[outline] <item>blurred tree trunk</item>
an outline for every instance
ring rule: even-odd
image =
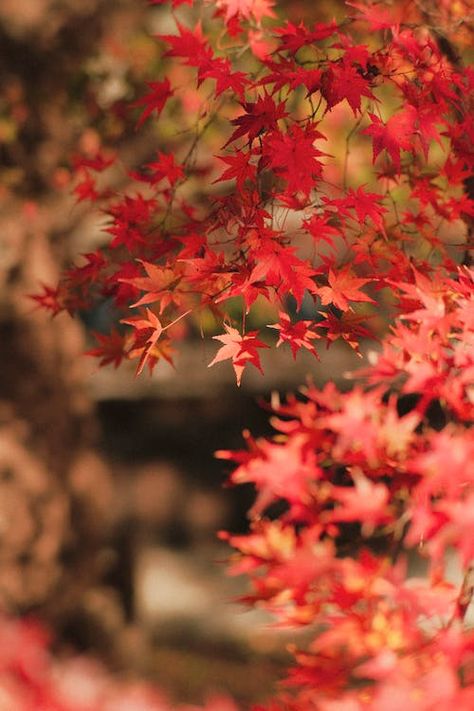
[[[98,437],[94,406],[84,384],[91,368],[82,355],[85,345],[81,327],[63,314],[53,319],[38,311],[26,295],[40,291],[41,282],[54,285],[67,259],[69,238],[86,214],[68,195],[50,190],[86,124],[67,118],[68,87],[86,60],[94,55],[103,32],[123,3],[98,0],[20,3],[3,0],[0,6],[0,81],[4,91],[0,101],[0,586],[0,606],[10,613],[34,611],[60,628],[72,613],[87,605],[87,593],[106,570],[105,541],[112,523],[113,489],[109,469],[94,451]]]
[[[41,216],[26,219],[21,204],[13,205],[10,213],[0,219],[0,245],[7,267],[0,282],[1,302],[0,335],[2,342],[0,357],[1,378],[0,385],[0,522],[2,533],[0,544],[0,599],[9,609],[24,610],[39,606],[56,610],[72,592],[65,583],[67,577],[79,591],[97,576],[97,564],[91,559],[101,538],[102,518],[101,486],[110,486],[108,473],[96,455],[90,454],[98,438],[93,406],[84,387],[84,365],[80,357],[85,347],[79,325],[62,316],[51,320],[43,313],[35,312],[27,297],[37,286],[37,277],[50,282],[58,265],[52,247],[41,228]],[[90,509],[92,502],[81,504],[88,492],[88,483],[98,488],[95,515]],[[88,472],[80,472],[86,457]],[[83,481],[86,474],[92,481]]]

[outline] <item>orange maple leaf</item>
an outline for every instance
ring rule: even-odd
[[[374,303],[373,299],[366,294],[360,291],[360,287],[373,280],[354,276],[349,265],[348,265],[337,272],[330,269],[328,279],[328,286],[323,286],[318,289],[322,304],[325,305],[332,303],[342,311],[346,311],[351,308],[348,301]]]
[[[240,386],[242,374],[246,365],[250,362],[262,372],[259,356],[256,348],[268,348],[268,346],[256,338],[257,330],[241,335],[238,330],[224,323],[226,333],[212,337],[224,344],[219,350],[214,358],[211,362],[208,367],[227,359],[232,359],[232,362],[236,376],[238,386]]]

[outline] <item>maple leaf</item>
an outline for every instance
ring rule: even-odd
[[[269,327],[279,330],[279,339],[277,343],[277,347],[286,341],[290,345],[293,357],[295,358],[298,351],[303,347],[310,351],[314,355],[318,357],[317,352],[312,341],[321,337],[311,327],[315,325],[310,320],[300,320],[293,324],[288,314],[280,311],[279,316],[280,320],[278,324],[269,325]]]
[[[275,0],[206,0],[211,3],[224,13],[225,22],[227,23],[234,18],[240,18],[248,20],[254,18],[259,25],[264,17],[276,17],[272,9],[275,4]]]
[[[343,60],[344,63],[354,65],[358,72],[362,74],[366,79],[370,76],[377,76],[379,71],[377,66],[374,64],[369,65],[369,60],[371,57],[367,45],[353,44],[351,40],[347,35],[339,34],[338,41],[331,45],[332,47],[341,49],[344,51]]]
[[[100,357],[99,366],[105,366],[109,364],[113,364],[115,369],[119,366],[126,355],[125,350],[125,346],[126,340],[123,334],[122,334],[114,328],[109,334],[104,334],[97,332],[91,332],[100,345],[85,352],[85,355]]]
[[[417,496],[424,500],[428,497],[435,496],[439,498],[441,494],[450,499],[455,499],[463,489],[467,490],[470,485],[474,484],[474,438],[467,439],[463,434],[455,434],[446,427],[443,431],[434,433],[430,438],[429,449],[419,454],[410,461],[410,471],[421,474],[422,478],[417,486]],[[459,476],[453,476],[453,472],[458,472]]]
[[[346,0],[346,4],[360,11],[360,15],[356,16],[356,19],[362,19],[368,23],[369,29],[374,31],[393,28],[398,28],[401,18],[401,8],[388,7],[383,3],[369,3],[366,5],[350,0]]]
[[[182,167],[175,163],[175,158],[173,154],[168,154],[158,151],[156,160],[145,165],[152,172],[148,179],[150,183],[155,184],[166,178],[168,179],[171,186],[173,186],[185,176]]]
[[[89,169],[97,172],[101,172],[105,170],[113,164],[115,159],[115,154],[110,155],[108,151],[109,158],[102,151],[98,150],[93,156],[87,156],[77,155],[72,157],[72,162],[74,170],[78,171],[81,169]]]
[[[221,296],[216,299],[216,303],[223,301],[236,296],[242,297],[245,305],[245,313],[248,314],[251,306],[260,294],[269,299],[268,287],[263,281],[252,278],[252,268],[247,265],[238,271],[230,273],[231,285],[225,290]]]
[[[236,179],[236,185],[238,190],[242,190],[246,180],[254,181],[256,176],[256,167],[250,161],[252,157],[252,152],[239,151],[236,155],[220,156],[217,157],[229,166],[215,182],[219,182],[234,179]]]
[[[227,276],[231,268],[226,262],[225,257],[222,253],[218,253],[213,250],[203,246],[198,255],[193,258],[178,260],[185,265],[184,270],[184,274],[186,281],[190,284],[197,284],[203,295],[206,301],[210,299],[209,293],[219,292],[223,289],[223,285],[228,283]]]
[[[168,99],[174,94],[174,90],[172,90],[168,78],[161,82],[147,82],[147,85],[151,91],[130,105],[133,107],[145,107],[137,123],[137,128],[139,128],[154,111],[159,116],[163,109]]]
[[[221,335],[213,336],[214,339],[218,340],[224,344],[219,350],[214,358],[208,366],[210,367],[217,363],[227,359],[232,359],[233,367],[236,375],[237,385],[240,386],[242,374],[247,363],[251,363],[261,372],[263,372],[261,366],[257,348],[269,348],[266,344],[257,339],[257,331],[252,331],[245,334],[241,335],[238,330],[224,323],[226,333]]]
[[[48,284],[42,284],[42,293],[28,295],[28,297],[37,303],[39,307],[47,311],[50,311],[53,318],[55,316],[65,308],[64,301],[64,290],[60,284],[56,288],[46,285]]]
[[[97,184],[95,178],[90,175],[89,173],[85,172],[83,179],[74,187],[73,192],[77,197],[77,203],[87,200],[94,202],[100,198],[100,194],[97,189]]]
[[[110,244],[110,248],[117,248],[124,245],[133,253],[137,246],[146,243],[144,233],[148,230],[150,218],[157,205],[156,199],[144,198],[140,193],[133,197],[125,196],[119,203],[109,206],[107,212],[113,219],[113,223],[103,230],[114,237]]]
[[[400,150],[410,150],[412,137],[415,129],[415,122],[417,115],[416,109],[413,106],[409,105],[402,110],[395,114],[388,120],[386,124],[374,114],[369,113],[372,124],[361,132],[373,137],[373,163],[382,151],[385,149],[390,156],[396,169],[400,172]]]
[[[331,495],[340,505],[333,510],[328,516],[328,520],[346,522],[361,521],[364,535],[371,535],[375,526],[389,521],[391,517],[388,512],[387,506],[390,496],[389,490],[384,483],[374,483],[362,474],[359,470],[352,471],[355,487],[340,487],[332,486]]]
[[[277,27],[274,32],[281,37],[281,43],[278,48],[279,51],[286,51],[292,54],[296,54],[301,47],[314,44],[323,40],[331,36],[337,32],[338,28],[336,22],[326,23],[315,23],[313,30],[308,29],[302,21],[298,26],[291,22],[287,21],[283,27]]]
[[[332,223],[333,218],[332,214],[313,214],[309,220],[304,220],[301,225],[308,231],[316,242],[323,240],[332,247],[334,246],[334,237],[341,236],[341,230]]]
[[[305,292],[317,293],[318,290],[312,278],[317,274],[316,270],[309,266],[307,262],[299,259],[294,254],[295,248],[282,246],[275,240],[262,241],[261,245],[254,251],[252,255],[256,263],[249,278],[253,282],[263,281],[267,286],[271,286],[279,293],[292,293],[295,298],[298,308],[300,308]]]
[[[355,192],[352,188],[348,192],[348,198],[353,200],[353,205],[359,221],[363,223],[367,217],[370,218],[377,228],[385,235],[385,229],[382,215],[388,211],[380,202],[384,197],[379,194],[366,192],[363,186],[359,186]]]
[[[379,435],[376,414],[380,408],[380,394],[376,391],[368,393],[357,387],[343,397],[339,411],[328,414],[323,420],[325,426],[337,433],[337,444],[334,448],[336,458],[342,460],[354,452],[363,453],[364,461],[371,467],[375,466],[378,460]]]
[[[275,43],[273,39],[268,40],[268,34],[259,28],[258,30],[249,30],[248,36],[249,42],[249,46],[254,56],[261,61],[264,61],[269,58],[275,48]]]
[[[353,111],[355,116],[361,112],[361,100],[363,96],[375,100],[376,99],[370,90],[368,81],[363,77],[356,67],[346,62],[334,63],[323,73],[321,81],[321,93],[327,103],[327,110],[331,110],[335,106],[345,99],[347,100]]]
[[[235,94],[243,101],[245,96],[245,89],[249,82],[246,74],[240,71],[236,72],[232,72],[232,67],[230,61],[226,58],[218,57],[216,58],[209,58],[199,65],[198,76],[198,86],[207,78],[216,80],[216,86],[215,93],[217,98],[219,96],[228,89],[232,89]]]
[[[439,198],[441,197],[440,190],[432,181],[429,177],[424,178],[420,178],[415,185],[411,193],[412,197],[418,199],[422,206],[431,205],[435,210],[439,211]],[[426,216],[421,215],[421,219],[426,220]]]
[[[440,122],[441,118],[439,112],[439,108],[435,105],[417,110],[417,122],[419,138],[426,161],[428,158],[430,144],[436,141],[441,147],[442,145],[441,138],[437,126]]]
[[[316,178],[320,177],[322,172],[322,164],[316,159],[324,154],[313,146],[316,139],[325,139],[325,136],[316,130],[314,124],[308,123],[304,129],[294,123],[286,134],[279,131],[273,131],[264,138],[263,154],[268,161],[268,165],[277,175],[281,175],[288,183],[286,191],[290,194],[300,191],[307,197],[314,186]]]
[[[462,184],[464,180],[470,176],[472,172],[468,169],[464,160],[455,158],[449,154],[441,171],[441,175],[445,176],[449,184],[453,185],[458,184]]]
[[[285,102],[281,102],[277,106],[270,95],[265,94],[263,97],[259,97],[255,103],[247,102],[242,105],[246,113],[231,121],[232,125],[238,126],[224,146],[224,148],[242,136],[248,134],[249,145],[255,138],[263,132],[273,130],[277,128],[277,121],[289,115],[285,111]]]
[[[123,280],[126,280],[131,278],[140,276],[140,270],[138,264],[134,262],[125,262],[118,267],[113,273],[109,275],[104,285],[104,295],[113,297],[115,304],[119,307],[127,306],[138,298],[139,292],[135,287]]]
[[[324,203],[329,206],[336,207],[339,215],[348,215],[348,210],[354,210],[356,214],[359,223],[364,223],[366,218],[370,218],[377,228],[385,235],[385,230],[383,218],[383,214],[387,212],[386,208],[380,204],[384,197],[377,193],[372,193],[366,192],[364,186],[359,186],[355,192],[351,187],[345,196],[339,199],[331,199],[323,197]]]
[[[119,322],[135,327],[134,342],[128,354],[129,358],[140,357],[136,372],[137,376],[141,374],[145,365],[150,358],[156,361],[156,357],[153,353],[154,348],[163,331],[163,328],[159,319],[150,309],[146,308],[146,317],[137,316],[130,319],[123,319]]]
[[[195,233],[191,233],[177,238],[183,246],[179,253],[180,260],[190,259],[201,256],[205,253],[207,246],[207,239],[205,235]]]
[[[202,31],[201,24],[197,24],[193,32],[177,21],[178,35],[158,35],[157,38],[167,43],[171,47],[164,54],[165,57],[177,57],[186,59],[185,65],[196,67],[205,66],[213,57],[213,52],[208,43],[204,38]]]
[[[259,440],[255,443],[256,451],[250,459],[235,470],[231,477],[231,483],[253,483],[257,488],[258,494],[255,502],[249,512],[250,517],[259,516],[274,500],[283,499],[295,504],[308,501],[307,481],[317,478],[319,471],[315,465],[315,455],[306,447],[307,441],[305,435],[297,434],[288,439],[284,446],[276,443],[264,440]]]
[[[327,329],[326,337],[328,348],[330,343],[340,338],[346,341],[356,352],[359,356],[359,344],[362,339],[371,339],[375,336],[363,325],[369,317],[362,315],[358,315],[350,311],[345,311],[340,318],[329,312],[320,311],[320,314],[325,318],[318,322],[318,327]]]
[[[317,293],[320,294],[322,305],[333,304],[342,311],[346,311],[351,308],[348,301],[375,303],[373,299],[363,292],[360,291],[360,287],[374,280],[372,279],[358,278],[353,275],[350,264],[335,272],[331,269],[329,270],[328,285],[317,288]]]
[[[103,271],[107,265],[104,255],[98,250],[94,252],[86,253],[80,256],[85,258],[86,263],[80,266],[75,266],[66,271],[65,275],[72,285],[76,286],[89,286],[93,283],[99,281]]]
[[[273,84],[273,94],[279,91],[284,87],[287,86],[294,90],[302,85],[306,87],[308,96],[316,91],[320,88],[322,73],[321,69],[307,69],[299,66],[293,60],[289,60],[282,58],[278,63],[267,59],[265,65],[272,71],[258,83],[261,85]]]
[[[129,284],[138,289],[148,292],[148,293],[131,306],[136,307],[160,301],[160,314],[164,311],[169,304],[178,299],[177,294],[173,292],[179,282],[181,277],[171,269],[140,260],[146,272],[147,277],[143,277],[121,278],[120,281]]]

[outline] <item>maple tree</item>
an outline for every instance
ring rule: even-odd
[[[236,464],[231,483],[254,483],[257,494],[247,535],[221,534],[236,549],[233,571],[249,575],[253,587],[246,602],[267,606],[283,625],[306,627],[310,641],[294,651],[295,662],[278,696],[265,709],[340,711],[411,709],[471,709],[474,705],[474,633],[465,620],[474,590],[474,441],[471,428],[474,411],[474,307],[470,228],[474,217],[474,72],[448,38],[451,28],[473,29],[467,5],[440,3],[435,20],[421,3],[349,3],[346,18],[309,24],[287,20],[272,0],[172,0],[176,32],[156,37],[163,47],[163,77],[148,82],[148,91],[133,103],[138,131],[148,122],[157,123],[157,157],[129,176],[133,184],[124,195],[99,188],[96,177],[111,167],[101,154],[77,159],[77,201],[91,200],[105,216],[103,245],[32,298],[51,313],[91,310],[107,301],[115,314],[109,335],[101,332],[89,353],[105,365],[137,360],[137,374],[173,357],[186,328],[204,331],[204,315],[214,326],[206,333],[221,344],[209,366],[230,360],[239,386],[249,364],[261,369],[259,349],[288,345],[294,358],[302,347],[313,354],[341,339],[358,353],[362,342],[374,341],[369,363],[353,376],[359,382],[350,392],[340,392],[331,382],[322,389],[309,385],[283,403],[273,403],[274,439],[255,440],[247,433],[247,450],[217,455]],[[407,563],[416,556],[426,561],[426,577],[412,576]],[[459,559],[460,581],[449,580],[446,563],[453,554]],[[175,137],[160,138],[159,127],[165,121],[178,123]],[[284,513],[275,518],[271,505],[284,502]],[[176,66],[182,80],[172,85]]]

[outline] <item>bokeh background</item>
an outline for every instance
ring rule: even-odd
[[[318,362],[309,354],[295,363],[283,349],[268,351],[263,359],[265,375],[248,371],[238,391],[230,366],[207,367],[215,350],[196,336],[185,341],[175,368],[161,362],[151,377],[134,378],[134,368],[101,369],[83,353],[94,346],[86,334],[111,316],[100,310],[75,321],[63,312],[51,320],[29,297],[43,284],[55,285],[62,270],[79,254],[93,250],[103,237],[100,220],[75,190],[74,155],[94,155],[100,147],[118,154],[122,166],[133,171],[167,143],[166,124],[157,135],[152,121],[135,131],[137,113],[129,109],[160,70],[161,48],[152,35],[174,31],[174,22],[167,8],[148,6],[144,0],[0,0],[0,609],[9,615],[35,615],[52,629],[58,656],[73,650],[94,654],[118,674],[154,680],[176,701],[199,702],[212,690],[228,692],[245,705],[269,694],[285,662],[285,632],[274,628],[262,612],[248,610],[235,600],[245,592],[245,581],[226,576],[224,562],[230,553],[216,535],[217,530],[244,531],[252,490],[242,487],[234,491],[224,486],[229,469],[212,455],[216,449],[241,448],[244,427],[258,436],[270,431],[265,406],[274,391],[294,391],[309,374],[318,384],[330,379],[343,383],[343,374],[360,363],[348,345],[334,348]],[[342,13],[342,2],[288,2],[285,9],[295,22],[311,12],[321,21]],[[108,178],[113,189],[126,190],[126,169]],[[223,140],[210,131],[208,151],[216,153]]]

